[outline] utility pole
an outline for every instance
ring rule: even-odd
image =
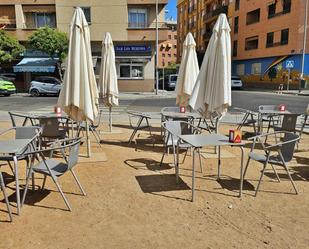
[[[299,93],[301,90],[301,81],[303,78],[304,70],[305,58],[306,48],[307,34],[307,30],[308,14],[308,0],[306,0],[305,9],[304,27],[304,33],[303,42],[302,57],[301,72],[299,84]]]
[[[155,43],[156,43],[155,45],[156,47],[155,52],[156,50],[155,55],[155,75],[156,85],[155,94],[158,95],[159,76],[158,73],[158,0],[156,0],[156,28],[155,26],[156,34],[156,39]]]

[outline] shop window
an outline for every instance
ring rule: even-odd
[[[254,10],[250,12],[247,13],[246,23],[247,25],[259,22],[260,20],[260,9],[255,9],[257,10]]]
[[[240,0],[235,0],[235,11],[239,10],[240,6]]]
[[[91,8],[89,7],[81,7],[81,8],[83,11],[87,22],[90,23],[91,23]]]
[[[261,63],[253,63],[251,67],[251,74],[256,75],[260,75],[261,73]]]
[[[128,13],[129,11],[129,24],[128,24],[130,28],[144,28],[148,26],[147,15],[147,9],[137,8],[129,8]]]
[[[234,32],[235,34],[238,33],[238,27],[239,21],[239,17],[238,16],[234,18]]]
[[[143,79],[144,75],[144,65],[142,64],[135,63],[131,62],[133,63],[122,63],[118,64],[119,71],[118,69],[119,74],[119,76],[118,74],[119,79]]]
[[[281,45],[283,45],[288,44],[289,34],[289,29],[283,29],[285,30],[281,30],[281,42],[280,40]]]
[[[258,36],[256,36],[252,37],[246,38],[245,43],[245,50],[250,50],[257,49],[258,47]]]
[[[236,74],[240,76],[244,75],[245,73],[245,64],[238,64],[236,67]]]
[[[274,45],[274,32],[271,32],[267,33],[266,47],[273,47]]]

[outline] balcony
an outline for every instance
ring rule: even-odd
[[[35,29],[14,29],[16,28],[11,29],[7,28],[9,29],[4,29],[7,34],[14,37],[20,41],[27,41],[29,36],[32,34]]]
[[[131,5],[131,4],[134,5],[152,4],[156,4],[156,0],[127,0],[127,3]],[[158,4],[167,4],[168,2],[168,0],[158,0]]]
[[[221,6],[216,9],[205,14],[203,18],[203,21],[207,21],[213,18],[214,17],[215,17],[222,13],[227,14],[228,12],[228,7],[227,5],[223,5]]]

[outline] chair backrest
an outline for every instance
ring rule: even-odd
[[[288,143],[283,144],[281,150],[282,155],[286,163],[292,160],[295,148],[296,143],[299,139],[299,136],[296,134],[290,132],[286,132],[285,134],[282,142],[286,142]]]
[[[59,121],[57,117],[54,117],[50,118],[43,118],[39,120],[40,125],[42,128],[42,137],[57,137],[59,134]]]
[[[259,111],[267,110],[268,111],[275,111],[279,109],[279,107],[275,105],[260,105],[259,107]]]
[[[72,143],[71,143],[69,147],[70,149],[68,160],[68,169],[70,169],[75,166],[78,162],[79,149],[80,145],[80,139],[78,138],[79,139],[74,139]]]
[[[161,112],[180,112],[180,108],[178,107],[163,107],[161,110]]]
[[[18,124],[21,120],[22,122],[21,126],[25,126],[28,120],[29,121],[30,121],[32,126],[34,126],[33,120],[32,119],[32,115],[27,113],[15,112],[8,112],[12,123],[13,128],[14,127],[19,126]]]
[[[295,132],[296,127],[297,119],[299,115],[297,114],[285,114],[283,118],[281,130],[284,131]]]
[[[33,138],[40,133],[40,130],[41,128],[37,126],[21,126],[19,127],[15,127],[15,139],[31,139]]]
[[[167,145],[171,145],[173,142],[175,146],[178,140],[178,136],[181,135],[192,134],[193,132],[192,127],[189,123],[181,121],[180,121],[171,120],[167,121],[162,124],[163,128],[167,131],[167,135],[166,135],[164,140]]]

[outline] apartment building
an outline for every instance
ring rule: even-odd
[[[272,1],[266,0],[234,0],[231,4],[232,14],[233,18],[231,27],[232,29],[233,65],[233,73],[239,75],[243,75],[250,79],[255,80],[261,78],[267,78],[267,70],[272,67],[276,69],[278,81],[284,81],[288,68],[291,70],[292,78],[296,83],[301,70],[304,36],[305,0],[276,0]],[[305,61],[304,74],[309,76],[309,56],[308,52],[309,38],[307,34],[307,50],[305,56]]]
[[[82,8],[90,25],[91,41],[92,51],[96,74],[99,74],[102,41],[106,32],[110,32],[114,41],[119,87],[120,91],[153,91],[154,87],[155,35],[156,7],[156,0],[77,0],[1,0],[0,5],[0,26],[10,34],[15,36],[23,43],[35,29],[46,25],[57,28],[62,31],[68,32],[71,19],[74,11],[74,7],[78,6]],[[169,0],[158,0],[159,43],[166,40],[168,36],[168,28],[165,24],[164,19],[164,8]]]
[[[158,68],[166,68],[172,65],[177,63],[177,22],[175,21],[166,21],[166,26],[168,27],[167,40],[164,41],[159,44],[158,57]]]
[[[188,32],[191,32],[196,42],[196,48],[198,56],[200,63],[203,57],[212,33],[212,29],[216,21],[219,14],[224,13],[229,16],[229,0],[178,0],[177,4],[178,22],[178,42],[179,48],[177,52],[177,61],[180,62],[182,53],[182,44]]]

